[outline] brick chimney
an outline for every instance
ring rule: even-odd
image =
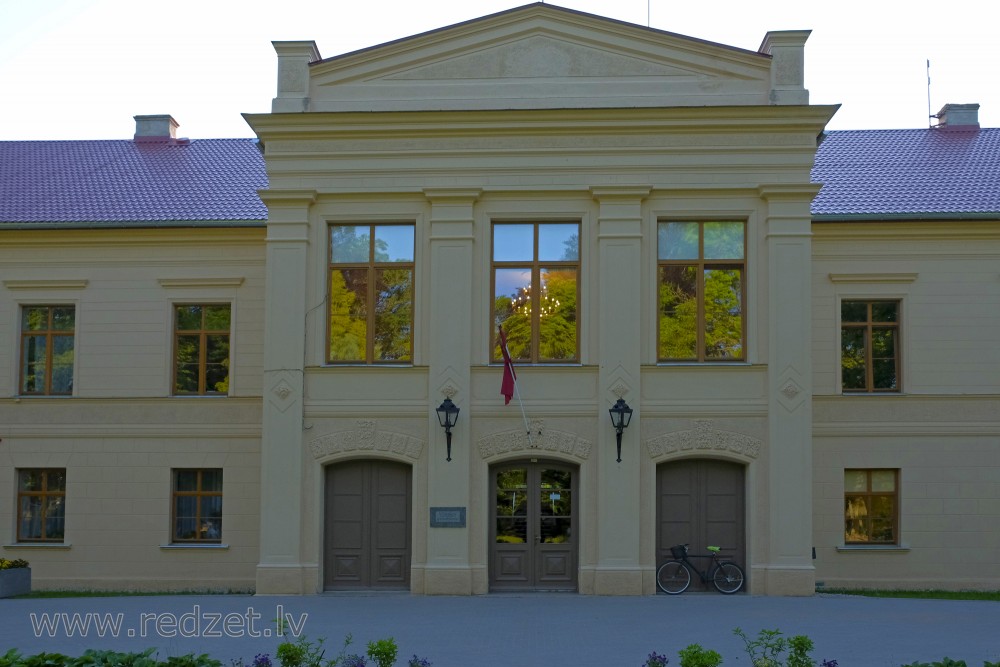
[[[136,129],[134,138],[135,142],[166,142],[176,140],[176,131],[179,126],[173,117],[169,115],[138,115],[133,117],[136,122]]]
[[[974,104],[945,104],[941,109],[937,115],[938,123],[937,127],[966,130],[979,129],[979,125],[978,112],[980,105],[976,103]]]

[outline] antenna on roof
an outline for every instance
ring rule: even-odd
[[[926,60],[927,76],[927,97],[928,119],[928,123],[929,127],[933,127],[931,120],[938,117],[931,112],[931,97],[930,88],[931,84],[930,71],[930,63],[929,59]]]

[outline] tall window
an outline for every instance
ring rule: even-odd
[[[329,363],[390,363],[411,362],[413,357],[414,224],[385,224],[355,225],[338,224],[330,226]]]
[[[226,395],[229,389],[231,305],[227,304],[213,304],[207,305],[190,304],[175,306],[175,343],[174,394],[213,395]]]
[[[868,543],[894,544],[898,543],[898,469],[847,469],[844,474],[845,504],[845,543],[870,544]]]
[[[66,469],[23,469],[18,471],[18,507],[17,540],[27,542],[60,542],[64,541],[66,488]]]
[[[658,228],[658,361],[728,361],[745,359],[745,223],[736,221],[660,221]]]
[[[48,306],[23,306],[21,313],[21,358],[20,391],[21,395],[72,395],[73,381],[75,318],[75,307],[71,305],[52,305]]]
[[[842,301],[841,306],[841,353],[842,389],[846,392],[899,392],[899,301]]]
[[[497,326],[502,325],[506,334],[510,354],[513,359],[531,362],[575,362],[579,359],[577,307],[580,264],[579,243],[580,223],[553,223],[495,223],[493,227],[493,282],[494,298],[492,318],[492,362],[502,361]]]
[[[182,542],[220,542],[222,533],[223,471],[219,469],[180,469],[174,471],[173,506],[173,541]]]

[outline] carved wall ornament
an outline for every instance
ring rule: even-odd
[[[572,433],[549,429],[543,430],[543,420],[535,419],[530,422],[530,443],[527,431],[523,429],[515,429],[491,434],[479,439],[476,444],[483,459],[505,454],[520,453],[537,456],[539,453],[550,452],[571,456],[581,461],[588,459],[593,443]]]
[[[441,389],[441,393],[448,399],[453,399],[457,395],[458,391],[455,387],[449,384]]]
[[[271,390],[280,400],[286,400],[293,392],[293,388],[289,384],[282,380]]]
[[[397,454],[415,460],[420,458],[425,443],[419,439],[402,433],[378,430],[375,420],[358,419],[354,430],[336,432],[319,437],[309,442],[309,447],[316,459],[321,459],[332,455],[353,452],[380,452]]]
[[[647,440],[646,446],[652,459],[680,451],[723,451],[740,455],[750,458],[758,458],[762,445],[761,441],[748,435],[716,429],[711,420],[696,420],[694,429],[669,433]]]
[[[781,390],[781,393],[789,399],[794,399],[802,390],[793,382],[790,381],[785,384]]]
[[[628,387],[623,384],[620,380],[616,385],[612,387],[610,391],[614,395],[619,399],[623,399],[625,395],[629,391]]]

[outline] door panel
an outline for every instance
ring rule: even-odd
[[[491,588],[495,590],[577,590],[576,503],[573,486],[577,475],[575,468],[559,464],[533,461],[495,467],[491,471],[493,497],[490,566]]]
[[[324,538],[324,588],[328,590],[366,588],[409,588],[411,524],[411,471],[409,466],[393,462],[373,460],[369,461],[354,461],[328,466],[326,470],[326,528]]]
[[[707,554],[707,545],[723,546],[723,554],[745,569],[745,467],[739,464],[711,459],[692,459],[661,464],[657,471],[658,514],[657,523],[657,565],[671,558],[669,550],[672,545],[689,543],[691,555]],[[692,558],[692,562],[701,569],[708,567],[708,559]],[[696,576],[692,581],[692,590],[705,590],[704,584]]]

